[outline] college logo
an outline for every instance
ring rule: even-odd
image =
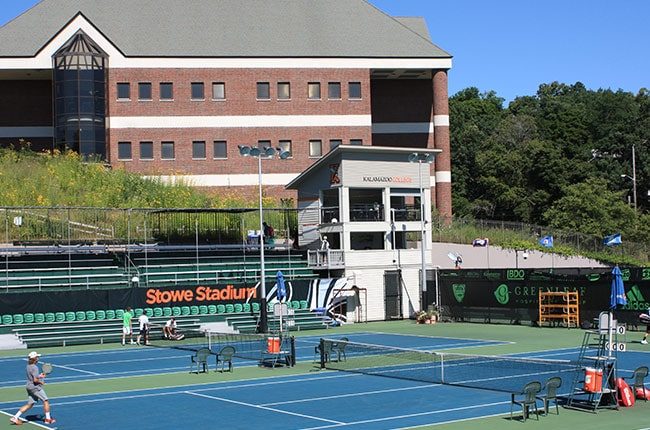
[[[637,310],[646,311],[650,307],[650,303],[647,302],[637,285],[635,285],[626,293],[627,303],[622,309],[631,310]]]
[[[506,284],[502,284],[494,291],[494,295],[499,304],[504,305],[506,305],[509,301],[509,290],[507,285]]]
[[[465,295],[465,288],[466,288],[465,284],[452,284],[453,293],[455,298],[458,303],[462,303],[464,299]]]

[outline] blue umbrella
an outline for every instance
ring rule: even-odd
[[[284,277],[282,272],[278,271],[276,275],[277,291],[277,297],[279,301],[281,301],[286,298],[286,289]]]
[[[616,265],[612,271],[612,280],[610,298],[610,309],[615,309],[619,305],[626,305],[627,303],[624,287],[621,269]]]

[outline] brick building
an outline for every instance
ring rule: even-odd
[[[292,151],[289,160],[264,161],[264,185],[277,191],[337,145],[368,145],[441,149],[431,170],[432,199],[441,215],[451,215],[451,188],[447,76],[452,56],[432,43],[423,18],[391,17],[364,0],[44,0],[0,28],[0,144],[16,143],[22,137],[38,150],[70,148],[83,154],[101,157],[113,167],[167,179],[180,176],[197,186],[223,187],[239,193],[257,185],[257,163],[239,156],[238,145],[274,146]]]

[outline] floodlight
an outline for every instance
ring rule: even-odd
[[[248,146],[238,145],[240,155],[245,156],[249,156],[251,148]]]

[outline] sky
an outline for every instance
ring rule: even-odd
[[[556,81],[568,84],[582,82],[587,88],[595,90],[602,88],[628,91],[635,94],[642,88],[650,88],[650,0],[386,0],[368,0],[372,4],[391,16],[420,16],[425,18],[433,43],[453,55],[453,66],[449,73],[449,96],[467,87],[476,87],[482,92],[493,91],[507,103],[518,96],[534,95],[540,84]],[[0,26],[4,24],[38,2],[38,0],[0,0]]]

